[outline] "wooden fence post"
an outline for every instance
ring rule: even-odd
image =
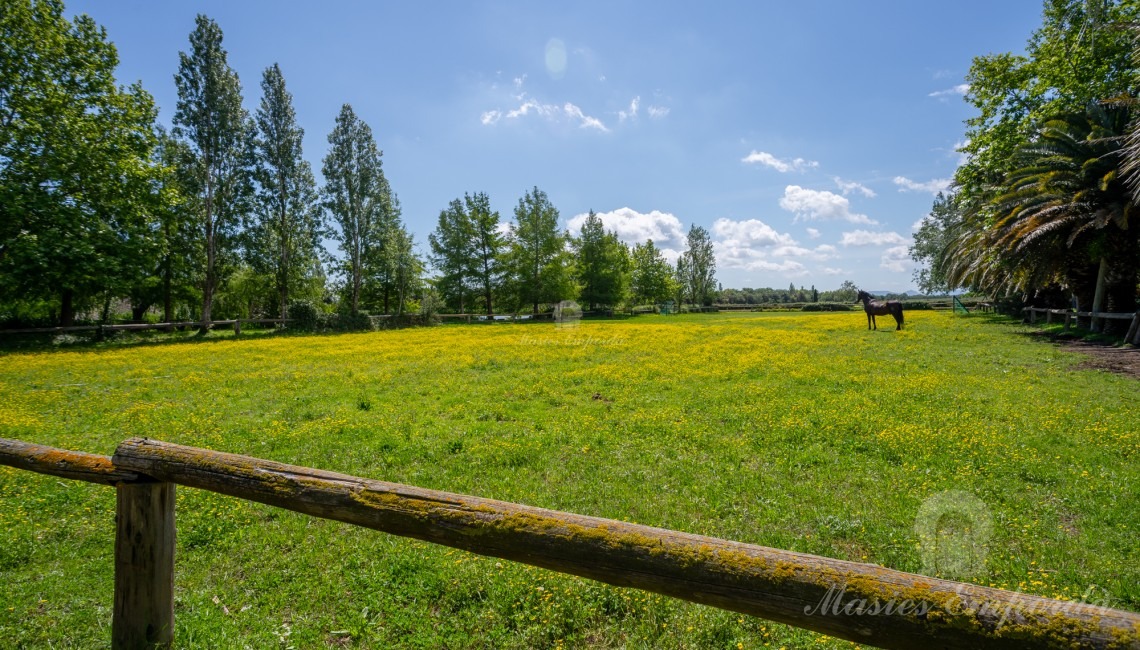
[[[1125,343],[1130,343],[1134,345],[1140,345],[1140,310],[1138,310],[1133,318],[1125,338]]]
[[[115,587],[111,647],[115,650],[170,648],[172,644],[174,619],[173,576],[175,541],[175,522],[174,517],[175,485],[171,483],[118,484],[115,550]]]

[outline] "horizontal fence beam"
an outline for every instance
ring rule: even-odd
[[[886,648],[1063,648],[1140,648],[1140,615],[1081,603],[1066,602],[895,571],[878,566],[831,559],[622,522],[425,489],[134,437],[120,444],[113,458],[114,466],[181,485],[213,491],[282,508],[627,587],[632,587],[777,621],[861,643]]]
[[[107,456],[65,450],[16,440],[0,438],[0,464],[48,475],[112,486],[123,484],[154,482],[151,478],[117,468],[113,465],[111,457]]]
[[[158,329],[164,329],[181,327],[188,328],[198,328],[202,326],[203,321],[187,321],[185,322],[151,323],[137,323],[73,326],[40,328],[0,329],[0,334],[57,333],[101,331],[124,331]],[[244,324],[246,323],[265,324],[287,323],[292,319],[231,319],[227,320],[209,321],[208,326]]]
[[[1134,313],[1116,313],[1094,312],[1076,312],[1066,309],[1032,308],[1028,307],[1023,310],[1038,313],[1049,313],[1062,315],[1067,313],[1084,318],[1089,318],[1093,317],[1107,319],[1128,320],[1132,319],[1137,315]]]

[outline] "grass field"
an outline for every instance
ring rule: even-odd
[[[1024,328],[981,317],[910,311],[907,330],[867,332],[862,313],[641,317],[558,330],[549,324],[456,326],[350,335],[245,337],[10,353],[0,356],[0,436],[109,455],[122,438],[143,436],[375,478],[924,572],[914,521],[923,501],[948,489],[969,492],[984,503],[994,522],[980,584],[1140,610],[1140,388],[1135,379],[1075,368],[1078,357],[1025,336]],[[851,647],[846,643],[759,620],[294,514],[181,487],[177,500],[176,645],[195,648],[424,647]],[[114,490],[0,467],[0,648],[103,648],[110,637]]]

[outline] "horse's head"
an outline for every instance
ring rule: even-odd
[[[859,290],[857,296],[856,304],[858,303],[870,298],[871,298],[870,294],[863,290]]]

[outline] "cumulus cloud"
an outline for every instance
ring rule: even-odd
[[[815,161],[809,161],[802,158],[797,158],[790,160],[782,160],[767,152],[753,150],[749,155],[741,159],[742,162],[750,164],[757,163],[771,168],[783,173],[794,171],[802,171],[806,169],[818,167],[819,163]]]
[[[739,221],[723,218],[714,221],[712,231],[717,262],[719,267],[752,271],[777,272],[789,277],[799,277],[809,273],[803,263],[792,258],[826,259],[834,254],[835,248],[827,245],[811,249],[800,246],[790,234],[778,232],[763,221],[752,219]]]
[[[628,245],[643,243],[651,238],[657,247],[663,250],[680,251],[686,247],[686,233],[679,219],[671,213],[654,210],[648,213],[641,213],[628,207],[624,207],[608,212],[596,213],[606,230],[615,232],[619,238]],[[579,231],[589,214],[579,214],[568,220],[567,224],[572,233]]]
[[[514,120],[534,115],[553,121],[564,119],[577,123],[580,128],[593,129],[603,132],[610,131],[601,120],[586,114],[581,108],[570,102],[566,102],[562,106],[540,102],[521,93],[514,98],[522,102],[517,107],[506,111],[495,109],[483,112],[480,118],[481,123],[488,126],[493,125],[504,119],[509,120]],[[521,86],[525,76],[515,79],[517,86]]]
[[[785,188],[785,193],[779,202],[780,207],[795,214],[795,220],[839,220],[855,223],[874,225],[879,223],[862,214],[853,212],[847,198],[828,191],[821,191],[806,189],[796,185],[790,185]]]
[[[844,196],[853,192],[857,192],[868,198],[875,198],[877,195],[873,190],[855,181],[847,181],[838,177],[834,177],[834,181],[841,191]]]
[[[821,232],[817,229],[808,227],[806,231],[810,239],[817,239],[821,236]]]
[[[656,106],[652,105],[647,108],[648,116],[653,119],[658,119],[666,117],[670,111],[669,107]]]
[[[850,273],[842,268],[824,267],[821,271],[826,275],[836,276],[839,275],[847,275]]]
[[[895,246],[884,251],[881,257],[881,267],[894,272],[905,272],[910,269],[913,265],[907,246]]]
[[[843,232],[840,244],[845,247],[854,246],[904,245],[910,242],[901,235],[895,232],[873,232],[865,230],[856,230],[851,232]]]
[[[896,176],[892,181],[899,186],[899,192],[917,191],[928,192],[932,194],[936,194],[940,192],[945,192],[950,186],[952,179],[947,178],[943,179],[934,179],[924,182],[918,182],[902,176]]]

